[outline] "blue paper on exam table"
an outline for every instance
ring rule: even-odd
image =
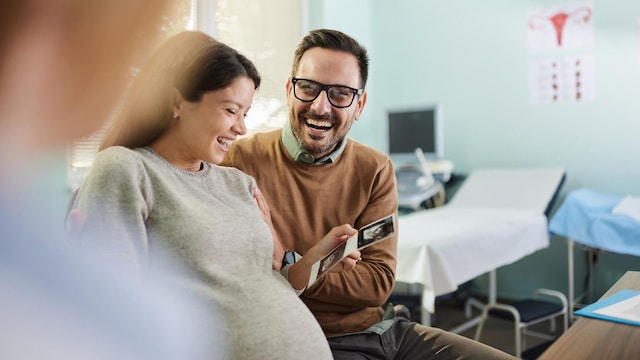
[[[637,321],[638,315],[637,307],[636,306],[633,313],[628,311],[619,315],[611,315],[597,312],[612,305],[614,305],[640,295],[640,290],[633,290],[625,289],[574,312],[575,315],[622,323],[636,326],[640,326],[640,321]]]
[[[640,256],[640,222],[631,217],[612,213],[613,209],[623,200],[624,196],[611,194],[587,189],[579,189],[569,193],[561,206],[552,218],[549,224],[549,231],[556,234],[572,239],[577,242],[591,247],[619,253]]]

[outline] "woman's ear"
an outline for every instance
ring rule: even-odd
[[[176,119],[180,117],[180,112],[182,104],[184,100],[179,92],[174,86],[171,91],[172,91],[171,100],[172,98],[172,105],[171,109],[173,118]]]

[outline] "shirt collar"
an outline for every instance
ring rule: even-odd
[[[346,142],[344,138],[334,151],[327,155],[317,160],[314,159],[314,156],[303,148],[295,137],[289,121],[287,121],[283,127],[282,138],[283,143],[287,151],[296,161],[308,164],[317,165],[321,165],[333,163],[344,150],[346,146]]]

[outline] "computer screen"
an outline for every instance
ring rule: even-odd
[[[427,159],[441,159],[443,156],[443,144],[442,111],[438,103],[417,108],[411,108],[387,111],[387,129],[388,153],[394,161],[410,161],[416,159],[415,152],[416,148],[421,148],[424,154]]]

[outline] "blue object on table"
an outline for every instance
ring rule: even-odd
[[[625,196],[586,189],[578,189],[570,192],[559,209],[552,218],[549,224],[550,232],[566,237],[587,246],[622,254],[640,256],[640,222],[629,216],[612,214],[612,210]]]
[[[619,317],[597,313],[597,311],[603,308],[631,298],[632,297],[640,295],[640,291],[628,289],[624,289],[612,295],[574,312],[575,315],[616,322],[626,324],[637,326],[640,326],[640,323],[632,318]]]

